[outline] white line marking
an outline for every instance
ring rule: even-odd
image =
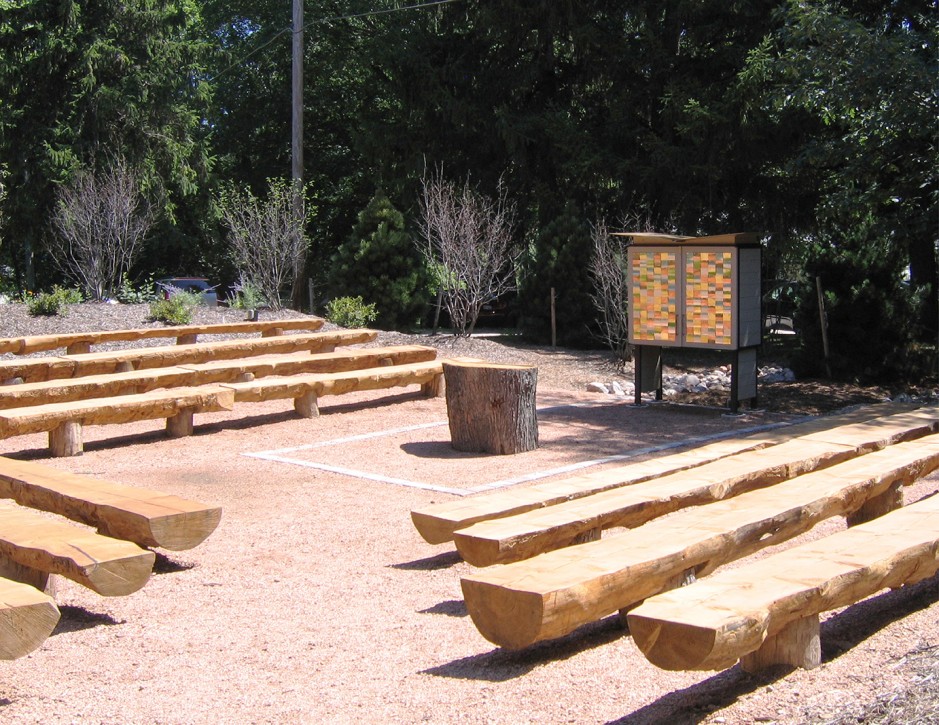
[[[287,457],[281,454],[310,450],[366,440],[447,425],[447,421],[420,424],[336,439],[293,447],[250,453],[240,455],[340,474],[360,479],[461,496],[466,496],[482,492],[516,485],[582,469],[624,460],[647,454],[760,432],[788,425],[790,422],[772,423],[739,430],[729,431],[637,449],[606,457],[576,463],[501,480],[466,489],[459,489],[381,475],[359,470]],[[579,407],[592,407],[592,402],[552,406],[539,409],[540,412]]]

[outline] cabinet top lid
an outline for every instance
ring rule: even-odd
[[[634,245],[642,246],[685,245],[716,246],[754,246],[759,244],[759,236],[755,233],[732,233],[699,237],[693,237],[655,233],[637,232],[622,232],[613,234],[614,236],[629,237]]]

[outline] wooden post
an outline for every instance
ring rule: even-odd
[[[66,354],[70,355],[91,353],[91,342],[77,342],[67,346],[66,350]]]
[[[869,499],[856,511],[846,517],[846,524],[851,527],[871,521],[891,511],[901,508],[903,504],[902,484],[898,481],[890,486],[884,493]]]
[[[497,365],[485,362],[467,361],[450,361],[443,363],[449,424],[453,448],[461,451],[509,454],[524,452],[536,449],[538,444],[538,431],[535,399],[537,380],[537,366]]]
[[[190,333],[189,334],[185,334],[177,336],[177,345],[187,345],[196,344],[198,340],[198,335]]]
[[[556,349],[556,303],[555,288],[552,286],[550,294],[550,308],[551,330],[551,341],[552,349]]]
[[[82,424],[76,421],[65,421],[49,432],[49,446],[53,457],[69,457],[83,454]]]
[[[444,374],[440,374],[435,376],[429,382],[422,384],[421,391],[424,396],[429,398],[440,397],[444,394],[445,385]]]
[[[194,428],[193,422],[194,414],[192,409],[179,410],[177,414],[166,419],[166,431],[169,436],[173,438],[186,437],[192,435]]]
[[[816,283],[819,311],[822,338],[825,369],[828,377],[831,378],[832,374],[829,359],[829,351],[828,332],[827,317],[825,309],[821,278],[817,275]]]
[[[312,418],[320,416],[316,392],[310,391],[294,399],[294,408],[298,415],[305,418]]]
[[[795,620],[788,624],[784,628],[774,635],[767,637],[759,649],[741,658],[740,662],[742,670],[752,673],[771,666],[781,664],[810,669],[818,667],[821,662],[820,631],[819,615],[815,614]]]
[[[275,337],[280,336],[284,334],[284,329],[279,327],[273,327],[262,331],[262,338]]]

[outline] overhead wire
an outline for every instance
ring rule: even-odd
[[[427,2],[417,3],[399,7],[374,10],[364,12],[313,19],[303,24],[301,28],[294,30],[291,24],[280,29],[267,41],[234,62],[214,76],[209,80],[214,81],[234,69],[243,65],[253,57],[271,45],[281,36],[288,33],[292,34],[301,32],[313,25],[344,20],[382,15],[449,4],[462,1],[460,0],[431,0]]]

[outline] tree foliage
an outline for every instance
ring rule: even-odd
[[[420,316],[426,283],[423,261],[411,235],[406,231],[404,218],[383,193],[378,192],[360,214],[350,237],[338,250],[331,260],[330,286],[334,296],[358,296],[375,305],[377,312],[376,322],[382,329],[399,329],[414,325]]]

